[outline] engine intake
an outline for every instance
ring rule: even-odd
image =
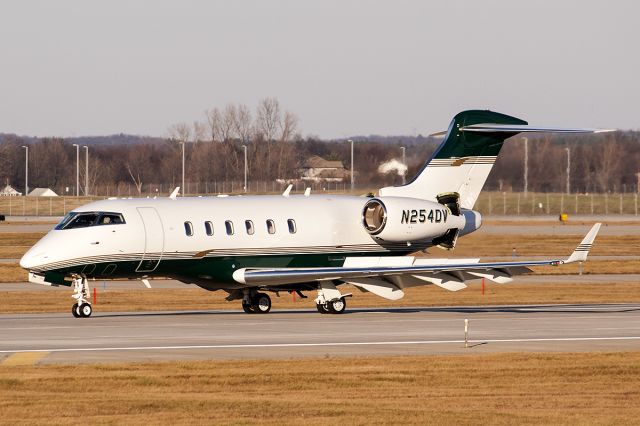
[[[365,206],[363,214],[363,223],[367,231],[372,235],[376,235],[382,231],[385,226],[387,219],[387,214],[385,205],[380,200],[372,199]]]
[[[440,203],[426,200],[400,197],[384,197],[383,199],[375,198],[367,200],[362,211],[362,221],[364,229],[372,236],[383,241],[394,242],[429,241],[441,237],[437,241],[437,245],[441,244],[447,246],[455,244],[455,236],[451,230],[464,227],[464,218],[453,213],[448,206]]]

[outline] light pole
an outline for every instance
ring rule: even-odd
[[[524,197],[526,198],[528,195],[528,139],[529,138],[525,137],[523,138],[524,142]]]
[[[406,147],[402,146],[401,145],[402,155],[402,162],[405,167],[406,167]],[[407,170],[405,169],[402,176],[402,184],[405,185],[406,183],[406,174]]]
[[[88,169],[89,171],[88,164],[88,152],[89,150],[87,145],[83,146],[85,149],[85,196],[88,196],[89,192],[88,177]]]
[[[570,194],[570,149],[571,148],[567,147],[565,149],[567,153],[567,160],[566,179],[566,188],[567,194]]]
[[[25,166],[25,191],[24,195],[27,196],[28,194],[28,148],[29,150],[28,146],[21,146],[26,149]]]
[[[246,194],[247,190],[247,146],[243,144],[242,146],[244,151],[244,191]]]
[[[76,196],[79,197],[79,150],[80,146],[78,144],[74,144],[72,145],[76,147]]]
[[[350,142],[351,146],[351,191],[355,190],[354,189],[354,149],[353,140],[349,139],[348,142]]]
[[[183,197],[185,194],[185,142],[181,140],[182,148],[182,191]]]

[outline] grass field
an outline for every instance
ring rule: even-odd
[[[405,357],[339,358],[251,361],[217,361],[64,366],[24,366],[0,367],[0,410],[3,424],[233,424],[490,424],[494,425],[537,424],[636,424],[640,415],[640,352],[621,353],[517,354]]]

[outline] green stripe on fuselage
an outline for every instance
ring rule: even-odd
[[[226,284],[230,287],[238,285],[232,276],[233,272],[242,268],[280,268],[293,267],[297,268],[312,267],[339,267],[343,265],[346,257],[402,256],[414,251],[410,251],[404,252],[395,251],[340,253],[275,255],[264,255],[208,257],[196,259],[177,259],[161,260],[154,272],[136,272],[140,261],[105,262],[96,264],[94,268],[88,268],[84,265],[58,269],[45,273],[45,279],[54,284],[65,284],[62,279],[68,275],[85,273],[88,279],[132,279],[146,277],[168,277],[196,283],[203,288],[214,289],[223,288]],[[91,273],[86,273],[89,269],[93,269]],[[103,272],[111,270],[107,275]]]

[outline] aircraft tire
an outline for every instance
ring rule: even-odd
[[[342,314],[346,309],[346,301],[344,297],[329,303],[327,305],[330,313],[335,314]]]
[[[327,306],[327,304],[316,304],[316,307],[319,313],[323,314],[327,314],[330,313],[329,309]]]
[[[248,304],[242,303],[242,307],[245,313],[249,314],[253,314],[254,312],[251,304]]]
[[[92,306],[89,304],[85,303],[80,305],[78,309],[81,317],[86,318],[90,317],[92,313]]]
[[[72,305],[72,311],[71,309],[72,315],[76,318],[80,318],[81,316],[78,308],[78,304],[76,303]]]
[[[264,314],[268,313],[270,311],[272,303],[271,304],[271,299],[269,295],[264,293],[257,293],[253,299],[251,307],[255,313]]]

